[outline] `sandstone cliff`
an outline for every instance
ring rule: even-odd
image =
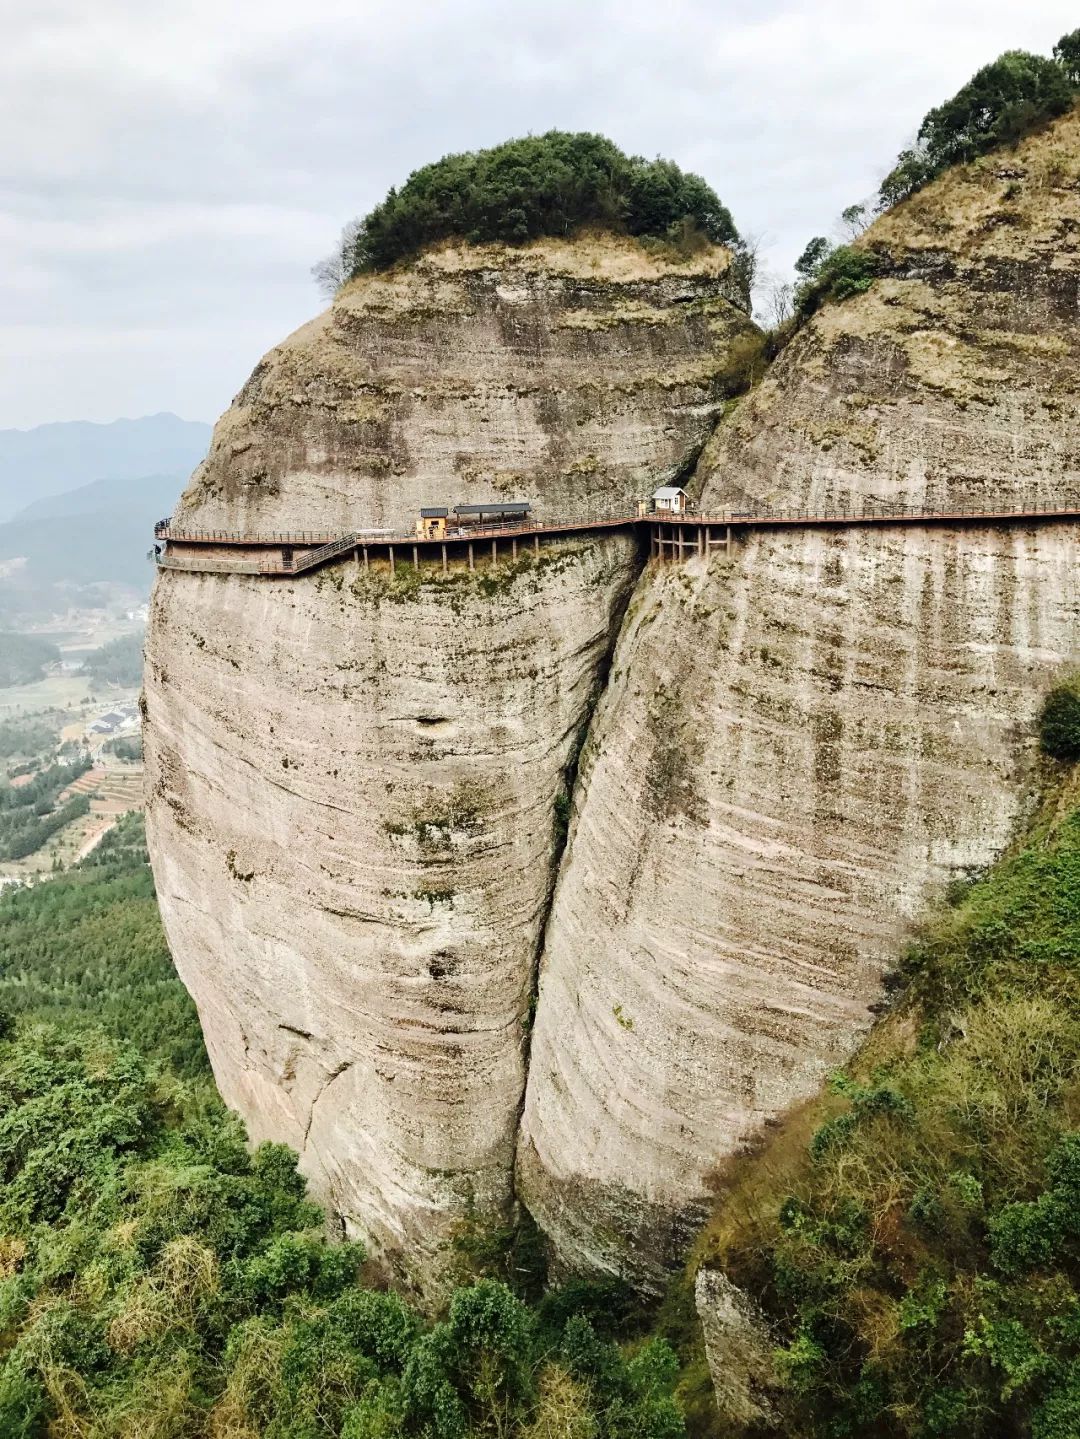
[[[569,1266],[625,1272],[650,1285],[677,1256],[708,1201],[711,1173],[786,1107],[814,1091],[865,1030],[906,926],[945,879],[986,863],[1006,844],[1029,791],[1033,718],[1043,692],[1080,652],[1079,543],[1073,526],[1045,524],[992,529],[865,529],[754,535],[725,559],[648,571],[633,600],[582,763],[570,838],[548,928],[519,1157],[519,1190]],[[720,424],[695,477],[704,509],[763,500],[776,504],[1079,501],[1076,323],[1080,290],[1080,118],[1074,113],[1018,150],[949,174],[876,225],[862,242],[880,251],[885,272],[867,294],[827,307],[798,335],[757,390]]]
[[[739,294],[728,251],[717,247],[683,263],[629,241],[596,235],[571,241],[544,240],[516,250],[496,246],[440,248],[388,273],[365,276],[344,288],[331,308],[266,355],[216,429],[208,460],[194,478],[177,514],[187,523],[213,528],[347,530],[357,524],[411,528],[419,505],[470,499],[527,499],[541,515],[585,513],[632,500],[651,486],[690,467],[719,414],[733,344],[754,328],[730,298]]]
[[[447,1239],[466,1215],[506,1215],[538,954],[560,843],[565,790],[640,560],[635,539],[551,543],[489,569],[357,570],[350,561],[295,580],[163,571],[153,597],[146,670],[148,833],[164,920],[179,971],[197,1001],[219,1087],[256,1136],[294,1144],[321,1198],[406,1281],[436,1288]],[[556,513],[632,496],[656,475],[692,466],[719,404],[732,345],[752,327],[724,296],[730,284],[724,251],[681,264],[650,257],[630,241],[596,239],[515,250],[447,250],[345,289],[329,312],[267,356],[224,419],[178,513],[187,525],[253,532],[411,524],[418,504],[521,495]]]

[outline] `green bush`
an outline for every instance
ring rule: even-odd
[[[1080,679],[1075,679],[1070,682],[1057,687],[1049,693],[1040,711],[1038,725],[1041,748],[1054,758],[1070,761],[1080,758]]]
[[[316,270],[319,276],[342,280],[367,270],[381,270],[433,243],[454,238],[474,244],[490,241],[519,244],[541,236],[565,236],[584,226],[598,226],[637,236],[666,237],[685,247],[688,228],[711,242],[739,246],[739,236],[729,213],[705,181],[668,160],[628,157],[610,141],[596,134],[551,131],[543,135],[513,140],[487,150],[450,155],[413,173],[400,189],[395,189],[363,219],[346,230],[341,257]]]
[[[978,71],[950,100],[928,112],[919,128],[916,147],[902,151],[895,166],[879,187],[879,208],[884,209],[906,197],[953,164],[969,161],[1001,146],[1015,143],[1032,130],[1067,111],[1073,103],[1080,78],[1080,31],[1060,39],[1052,59],[1022,51],[1009,51]]]
[[[828,299],[843,300],[867,291],[881,268],[882,260],[874,251],[849,245],[832,246],[824,237],[815,237],[807,246],[794,267],[802,279],[795,292],[796,312],[805,317],[813,313]]]

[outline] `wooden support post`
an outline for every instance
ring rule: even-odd
[[[497,541],[494,537],[492,540],[492,550],[491,563],[493,567],[497,564]]]
[[[706,533],[705,528],[699,524],[697,537],[698,549],[699,555],[705,555],[706,551],[706,546],[705,539]]]
[[[468,545],[468,561],[470,572],[475,570],[473,542],[469,540]]]
[[[516,562],[517,558],[517,540],[515,536],[512,540],[512,561]]]
[[[418,546],[413,543],[412,549],[414,569],[418,569]]]
[[[731,553],[731,528],[729,524],[725,528],[725,551],[729,558]]]
[[[707,525],[704,528],[704,552],[708,560],[712,547],[711,532],[711,527]]]
[[[395,557],[393,544],[388,546],[390,570],[392,578],[395,574]]]
[[[448,567],[447,560],[447,547],[444,541],[441,546],[442,571],[444,575],[447,574]]]
[[[370,564],[368,546],[363,546],[363,559],[365,572],[369,572]]]
[[[540,548],[539,537],[539,533],[534,533],[533,540],[534,538],[534,552],[536,556],[539,556]]]

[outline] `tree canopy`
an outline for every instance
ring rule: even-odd
[[[1050,58],[1019,50],[1009,51],[981,69],[952,98],[928,112],[921,123],[915,145],[901,152],[891,173],[883,180],[879,194],[880,208],[885,209],[909,195],[952,164],[969,161],[1000,146],[1014,143],[1038,126],[1066,112],[1074,102],[1080,82],[1080,30],[1061,38]]]
[[[363,219],[345,228],[340,253],[316,267],[316,279],[329,288],[363,271],[383,269],[435,242],[456,237],[474,244],[497,241],[516,245],[541,236],[565,236],[584,226],[596,225],[634,236],[668,237],[689,225],[711,242],[738,246],[740,237],[728,210],[700,176],[685,172],[671,160],[630,157],[600,134],[555,131],[513,140],[489,149],[451,155],[415,171],[400,189],[395,189]]]

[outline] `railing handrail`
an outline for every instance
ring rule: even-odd
[[[178,543],[216,543],[257,547],[292,546],[310,548],[301,560],[313,559],[321,551],[367,545],[377,547],[388,544],[427,544],[445,541],[463,541],[640,524],[712,524],[749,527],[779,523],[870,523],[904,519],[925,520],[1014,518],[1030,515],[1067,517],[1080,514],[1080,506],[1030,502],[991,506],[960,502],[939,507],[873,500],[860,502],[859,508],[827,506],[800,509],[767,505],[752,510],[729,508],[712,514],[692,509],[682,512],[652,511],[562,516],[527,521],[450,527],[443,534],[430,537],[406,531],[360,529],[343,536],[308,531],[253,534],[222,530],[173,530],[171,521],[158,521],[154,536]]]

